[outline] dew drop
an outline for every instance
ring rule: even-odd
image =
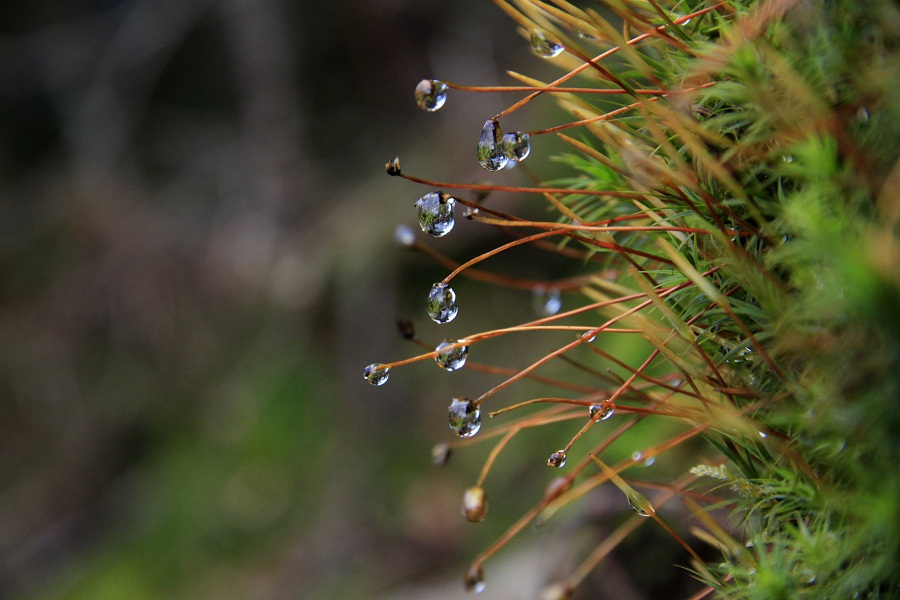
[[[450,427],[456,435],[462,438],[468,438],[474,436],[480,430],[482,422],[480,408],[471,400],[454,398],[448,410]]]
[[[638,516],[645,517],[650,517],[651,511],[655,512],[649,502],[644,498],[635,492],[635,493],[627,495],[627,499],[630,506]]]
[[[432,463],[436,466],[445,466],[449,460],[452,451],[450,446],[445,441],[434,445],[431,451],[431,457]]]
[[[403,248],[412,248],[415,244],[415,233],[411,228],[400,223],[395,229],[394,240],[397,245]]]
[[[485,584],[483,580],[483,570],[480,563],[475,563],[470,566],[466,573],[464,578],[466,590],[475,593],[479,593],[483,592],[485,588]]]
[[[463,345],[443,351],[441,350],[459,343],[459,340],[446,339],[437,346],[436,351],[435,360],[439,366],[448,371],[453,371],[462,368],[466,361],[469,346]]]
[[[485,519],[488,509],[488,499],[486,493],[482,487],[478,486],[472,486],[465,491],[463,499],[462,510],[463,516],[469,521],[475,523],[483,521]]]
[[[559,312],[562,306],[561,296],[560,291],[556,288],[542,289],[544,288],[535,288],[533,295],[533,303],[535,311],[540,315],[551,316]]]
[[[589,409],[589,415],[592,420],[606,420],[612,417],[615,411],[615,407],[613,404],[597,403],[591,405]]]
[[[786,163],[792,163],[794,159],[792,155],[788,154],[786,154],[782,156],[782,161]]]
[[[455,199],[441,192],[430,192],[418,200],[414,205],[417,209],[419,225],[423,231],[434,237],[442,237],[451,231],[455,223],[454,214]]]
[[[430,79],[424,79],[417,84],[415,91],[415,99],[417,104],[420,108],[429,112],[434,112],[440,109],[444,104],[446,100],[448,90],[448,86],[444,83],[438,80]]]
[[[530,144],[530,136],[526,133],[518,131],[504,134],[501,139],[501,143],[504,154],[510,159],[516,161],[523,161],[529,154],[531,149]]]
[[[428,295],[427,304],[427,311],[432,320],[440,324],[447,323],[453,320],[456,316],[458,312],[458,307],[456,299],[456,295],[452,288],[446,283],[437,283],[432,286]]]
[[[509,159],[504,152],[502,141],[503,134],[498,121],[494,119],[485,122],[477,148],[477,158],[482,167],[490,171],[496,171],[504,168],[507,164]]]
[[[534,30],[531,35],[531,44],[533,52],[538,56],[542,58],[553,58],[559,55],[565,48],[558,43],[549,39],[544,33],[538,30]]]
[[[394,159],[385,164],[385,168],[388,175],[393,176],[399,176],[401,173],[400,160],[398,155]]]
[[[558,450],[550,455],[548,459],[547,464],[549,467],[560,468],[564,467],[566,463],[566,452],[563,450]]]
[[[372,385],[377,386],[381,386],[388,380],[389,376],[390,368],[379,363],[373,363],[365,368],[364,375],[365,380]]]

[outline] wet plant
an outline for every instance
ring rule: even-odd
[[[409,322],[400,330],[425,353],[365,369],[366,380],[380,386],[393,368],[431,359],[446,370],[477,369],[500,378],[477,398],[453,398],[448,411],[453,440],[435,446],[434,462],[444,465],[452,449],[477,443],[494,444],[478,479],[463,499],[463,515],[475,523],[487,517],[488,474],[512,439],[549,424],[572,424],[566,444],[547,448],[546,464],[563,474],[544,490],[535,484],[533,507],[473,561],[464,578],[468,589],[483,590],[485,563],[528,525],[545,522],[607,485],[621,492],[626,517],[561,580],[549,582],[544,597],[567,598],[639,527],[658,527],[678,546],[697,581],[694,598],[887,598],[900,596],[900,484],[897,443],[900,428],[900,194],[900,12],[888,1],[805,3],[798,0],[691,2],[611,0],[583,9],[561,0],[494,0],[520,28],[535,54],[560,65],[561,75],[549,83],[511,72],[521,85],[483,87],[426,79],[416,88],[416,100],[427,111],[450,108],[453,93],[517,93],[520,98],[496,115],[473,115],[473,124],[484,123],[473,157],[491,175],[540,154],[540,139],[552,135],[571,150],[554,158],[572,170],[565,177],[521,184],[438,182],[401,171],[399,158],[386,164],[387,173],[432,189],[417,202],[421,229],[435,237],[450,232],[457,204],[465,206],[468,226],[494,227],[509,239],[495,248],[459,264],[403,230],[398,240],[451,270],[427,295],[426,313],[440,325],[460,312],[450,280],[466,276],[486,284],[481,298],[463,298],[464,310],[476,311],[495,285],[531,292],[539,317],[431,345],[420,340]],[[580,274],[551,282],[487,270],[492,258],[527,244],[576,263]],[[478,346],[501,336],[546,336],[550,331],[570,336],[539,359],[511,370],[484,363]],[[551,95],[570,119],[504,135],[500,125],[523,106]],[[483,194],[514,194],[524,208],[541,202],[548,216],[541,220],[495,210]],[[498,405],[502,392],[527,379],[555,387],[559,393]],[[631,337],[638,361],[607,351],[613,335]],[[643,474],[663,454],[678,457],[664,481]],[[552,363],[568,364],[572,378],[549,377],[541,372]]]

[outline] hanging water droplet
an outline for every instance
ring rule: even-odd
[[[460,343],[456,340],[446,339],[436,347],[436,351],[435,360],[437,364],[448,371],[453,371],[463,367],[467,358],[468,346],[463,345],[448,349],[442,352],[443,349]]]
[[[547,464],[549,467],[560,468],[564,467],[566,463],[566,452],[563,450],[558,450],[550,455],[548,459]]]
[[[559,55],[565,48],[558,43],[549,39],[544,33],[538,30],[534,30],[531,35],[531,43],[532,49],[536,55],[542,58],[553,58]]]
[[[502,136],[501,141],[504,154],[510,159],[516,161],[522,161],[530,154],[530,137],[527,133],[516,131],[517,132],[507,133]]]
[[[451,231],[455,223],[454,214],[455,199],[441,192],[430,192],[418,200],[414,205],[417,209],[419,225],[423,231],[434,237],[442,237]]]
[[[390,368],[379,363],[373,363],[365,368],[364,373],[364,377],[367,382],[375,386],[381,386],[388,380],[389,376]]]
[[[555,315],[561,308],[562,304],[560,291],[556,288],[535,288],[533,294],[533,303],[535,311],[540,315],[549,316]]]
[[[475,523],[483,521],[488,510],[488,498],[483,488],[479,486],[472,486],[465,491],[463,499],[462,512],[463,516],[469,521]]]
[[[434,445],[431,451],[431,457],[432,463],[436,466],[444,466],[448,461],[451,454],[451,448],[445,441]]]
[[[485,588],[485,584],[483,580],[483,571],[481,563],[475,563],[470,566],[466,573],[464,578],[466,590],[475,593],[479,593],[483,592]]]
[[[458,307],[456,299],[456,295],[452,288],[446,283],[437,283],[432,286],[428,295],[427,304],[427,311],[432,320],[440,324],[447,323],[453,320],[456,316],[458,312]]]
[[[417,104],[420,108],[429,112],[433,112],[439,110],[444,104],[446,100],[448,90],[448,86],[444,83],[438,80],[430,79],[424,79],[417,84],[415,91],[415,99]]]
[[[399,176],[401,173],[400,160],[398,156],[392,160],[385,164],[385,168],[388,175],[393,176]]]
[[[454,398],[448,410],[450,427],[456,435],[462,438],[468,438],[474,436],[480,430],[482,422],[480,409],[473,400]]]
[[[591,405],[589,409],[589,415],[592,420],[606,420],[612,417],[615,411],[615,404],[597,403]]]
[[[655,512],[647,499],[636,492],[627,496],[627,499],[630,506],[638,516],[645,517],[650,517],[651,512]]]
[[[477,158],[482,167],[490,171],[496,171],[505,167],[509,159],[503,152],[502,138],[503,134],[498,121],[493,119],[485,122],[477,148]]]
[[[415,244],[415,233],[411,228],[400,223],[395,229],[394,241],[397,245],[403,248],[412,248]]]

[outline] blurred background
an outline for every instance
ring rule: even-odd
[[[278,0],[48,0],[4,3],[0,9],[0,599],[287,598],[462,598],[462,575],[469,560],[538,497],[553,474],[537,468],[554,446],[514,445],[488,491],[522,490],[523,476],[536,480],[528,493],[508,493],[485,524],[469,527],[458,514],[462,490],[473,483],[488,448],[472,450],[439,471],[430,464],[430,447],[447,436],[446,409],[450,395],[475,395],[498,380],[465,373],[452,376],[424,363],[396,370],[382,389],[363,382],[363,366],[420,353],[396,333],[395,318],[411,318],[429,344],[488,323],[511,324],[531,315],[529,297],[501,290],[440,333],[424,314],[424,292],[447,271],[393,243],[397,223],[414,224],[413,202],[429,190],[384,174],[384,163],[399,154],[407,172],[446,181],[474,181],[484,176],[473,155],[482,123],[517,97],[454,93],[441,112],[429,115],[414,106],[412,88],[426,76],[472,85],[510,83],[506,68],[544,76],[551,68],[532,55],[510,20],[488,0],[335,0],[320,3]],[[546,577],[555,537],[542,533],[489,565],[487,598],[526,598]],[[472,223],[461,222],[458,235],[428,242],[460,260],[490,245]],[[557,276],[556,266],[531,260],[523,275]],[[485,288],[460,282],[461,305]],[[516,356],[494,362],[518,366],[531,349],[519,345]],[[522,178],[505,172],[493,180]]]

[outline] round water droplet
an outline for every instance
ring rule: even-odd
[[[481,429],[481,413],[479,407],[471,400],[464,398],[460,399],[454,398],[448,410],[450,428],[458,436],[462,438],[468,438],[474,436]]]
[[[429,293],[427,301],[427,311],[432,320],[440,324],[447,323],[453,320],[456,316],[458,312],[458,307],[455,293],[449,285],[444,283],[438,283],[433,285]]]
[[[475,593],[479,593],[483,592],[485,588],[485,584],[483,580],[483,570],[480,563],[473,563],[466,572],[464,580],[466,589],[471,592]]]
[[[536,30],[531,33],[531,43],[532,49],[536,55],[542,58],[553,58],[559,55],[565,48],[558,43],[549,39],[543,32]]]
[[[792,163],[794,159],[792,155],[788,154],[786,154],[782,156],[782,158],[783,162],[790,163]]]
[[[504,154],[502,140],[503,134],[501,129],[497,120],[489,120],[485,122],[477,148],[477,158],[482,167],[490,171],[496,171],[503,168],[507,165],[509,158]]]
[[[444,104],[446,100],[448,90],[448,86],[444,83],[438,80],[428,79],[424,79],[418,83],[415,89],[415,99],[418,106],[422,109],[431,112],[439,110]]]
[[[475,523],[483,521],[488,510],[488,498],[483,488],[479,486],[474,486],[467,489],[464,494],[462,508],[462,515],[469,521]]]
[[[364,375],[365,380],[369,383],[376,386],[381,386],[388,380],[389,376],[390,368],[378,363],[373,363],[365,368]]]
[[[548,459],[547,464],[549,467],[560,468],[564,467],[566,463],[566,452],[563,450],[558,450],[550,455]]]
[[[411,228],[400,223],[395,229],[394,241],[397,245],[404,248],[412,248],[415,243],[415,233]]]
[[[615,406],[612,404],[599,403],[597,404],[592,404],[589,409],[589,415],[592,420],[606,420],[612,417],[615,411]]]
[[[533,304],[536,312],[541,315],[548,316],[552,316],[559,312],[562,306],[561,295],[559,290],[555,288],[544,289],[540,288],[536,288],[533,293]]]
[[[441,350],[459,343],[457,340],[446,339],[436,347],[436,351],[435,360],[437,364],[448,371],[453,371],[463,367],[466,361],[469,346],[463,345],[443,351]]]
[[[392,160],[385,164],[385,168],[388,175],[394,176],[398,176],[401,174],[400,161],[398,156]]]
[[[553,479],[546,488],[544,494],[544,498],[548,500],[552,499],[568,490],[572,487],[572,479],[563,476],[561,476]]]
[[[442,442],[434,445],[431,451],[431,455],[432,463],[436,466],[445,466],[449,459],[451,454],[451,448],[446,442]]]
[[[516,161],[522,161],[530,154],[530,137],[527,133],[516,131],[517,132],[507,133],[502,136],[501,141],[504,154],[510,159]]]
[[[434,237],[442,237],[451,231],[455,223],[454,214],[455,199],[441,192],[430,192],[418,200],[414,205],[417,209],[419,225],[423,231]]]

